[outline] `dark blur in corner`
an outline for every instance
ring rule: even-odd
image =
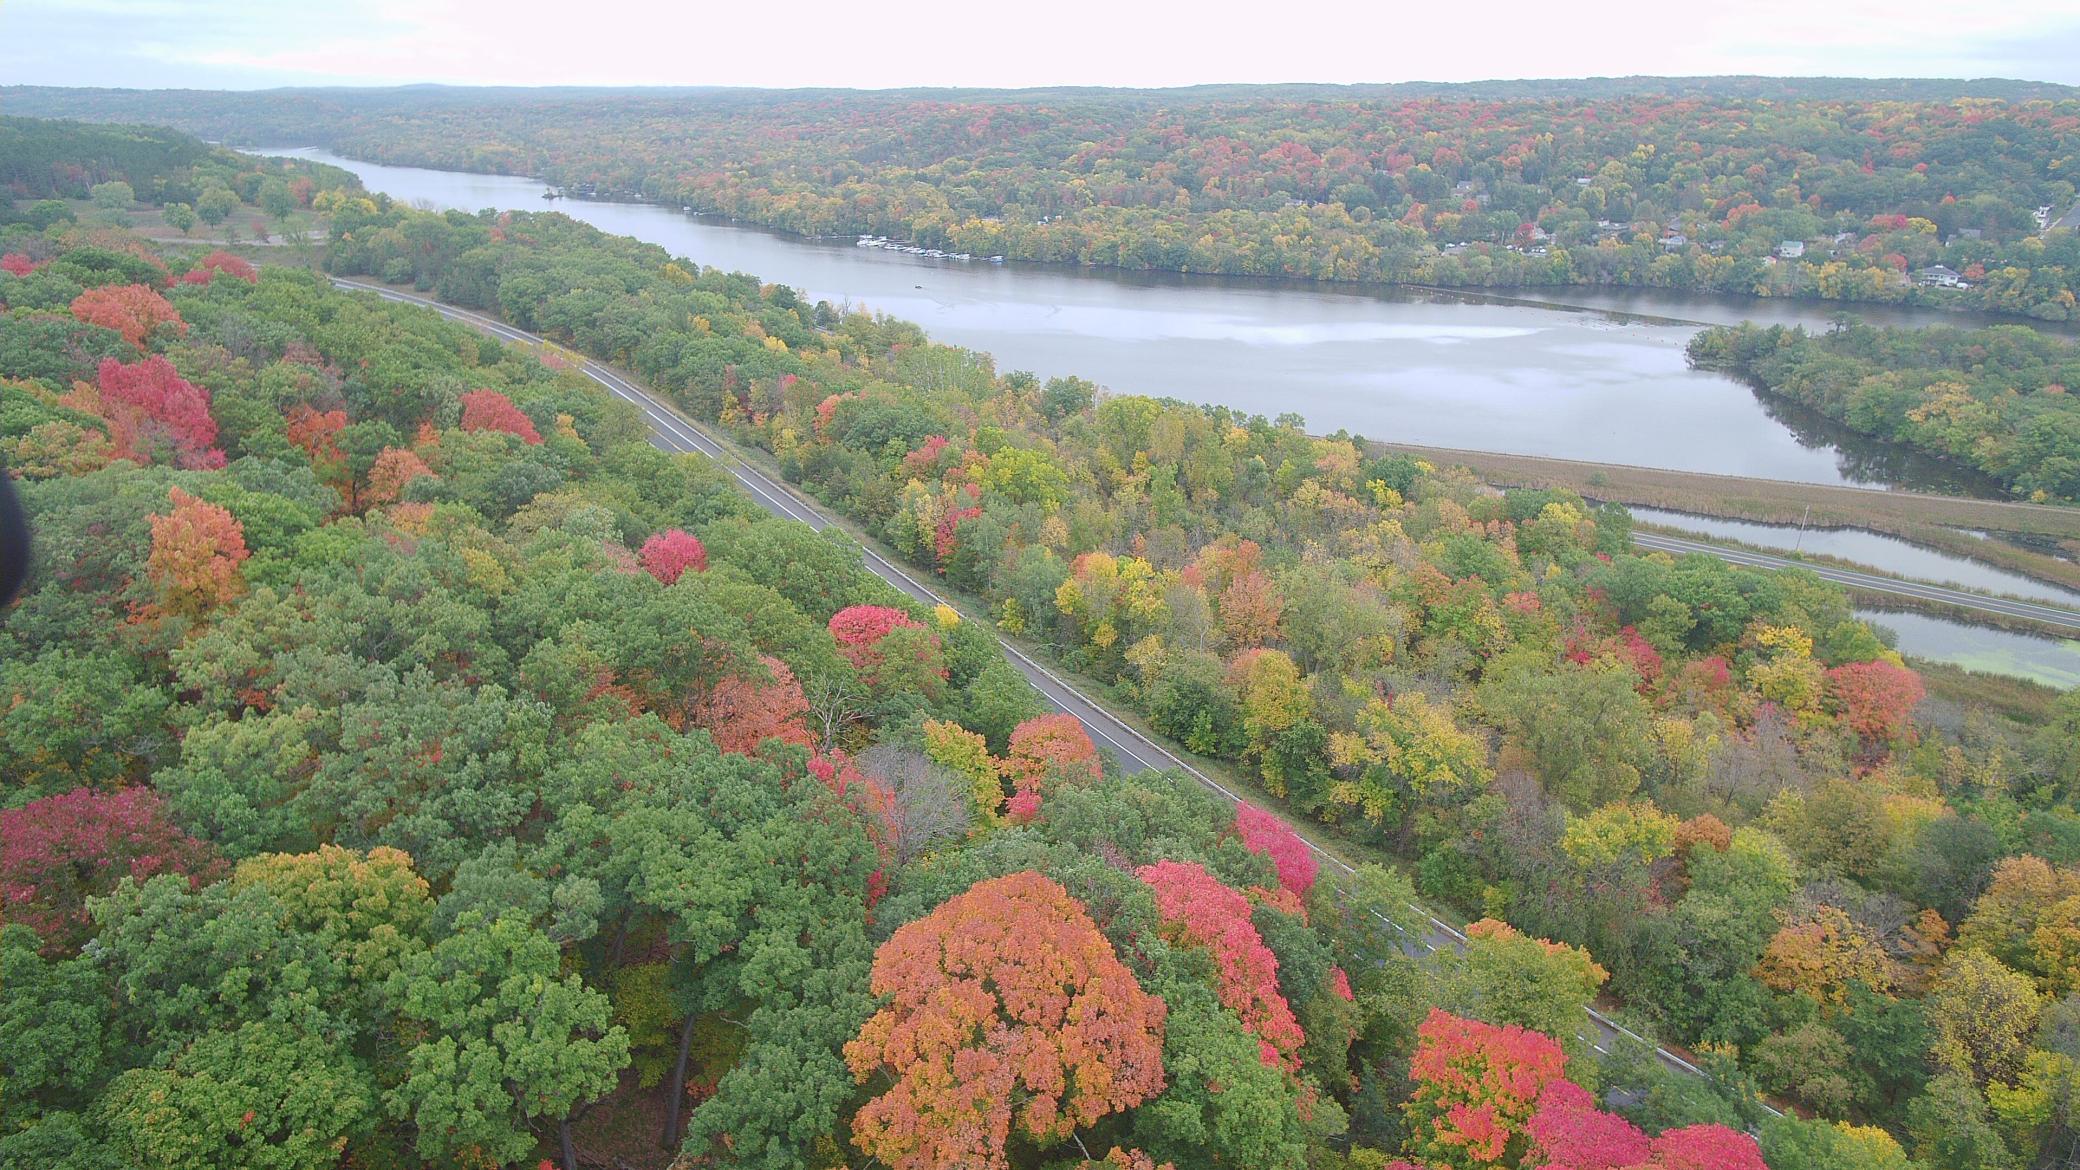
[[[0,465],[0,605],[10,604],[15,597],[27,572],[30,547],[27,525],[10,475]]]

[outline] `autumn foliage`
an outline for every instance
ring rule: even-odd
[[[208,469],[224,466],[224,453],[215,447],[219,427],[210,412],[209,392],[186,381],[164,357],[154,355],[130,364],[104,358],[97,371],[98,410],[108,423],[110,435],[120,457],[149,463],[157,449],[168,448],[178,466],[190,469]]]
[[[1136,870],[1137,876],[1154,891],[1158,912],[1182,944],[1205,947],[1213,956],[1218,974],[1216,992],[1221,1002],[1240,1016],[1244,1024],[1262,1042],[1265,1064],[1288,1062],[1306,1039],[1278,985],[1278,959],[1255,930],[1247,897],[1220,882],[1197,863],[1163,860]]]
[[[435,473],[423,458],[409,448],[386,448],[379,453],[368,474],[368,483],[362,498],[366,504],[377,506],[394,503],[401,499],[405,489],[413,480],[424,477],[434,477]]]
[[[240,595],[245,587],[238,568],[249,557],[240,523],[225,508],[194,497],[177,487],[169,489],[170,513],[150,516],[151,546],[147,561],[148,576],[161,591],[161,608],[170,613],[198,616]]]
[[[83,788],[0,812],[0,919],[29,926],[42,938],[47,953],[56,954],[75,950],[91,931],[86,898],[106,894],[125,876],[141,881],[164,872],[188,875],[197,882],[213,876],[222,867],[211,846],[188,835],[167,818],[160,796],[145,788],[128,788],[107,794]]]
[[[1926,694],[1918,673],[1883,659],[1834,667],[1826,672],[1828,694],[1840,712],[1843,724],[1858,734],[1866,744],[1874,746],[1892,743],[1906,734],[1912,712]]]
[[[750,755],[768,738],[806,747],[815,744],[805,721],[809,707],[799,683],[784,662],[768,655],[760,658],[765,674],[763,678],[734,674],[722,679],[695,709],[693,722],[709,731],[721,751]]]
[[[156,291],[144,285],[101,285],[84,291],[69,304],[73,316],[84,323],[105,327],[118,333],[133,346],[143,350],[159,326],[171,326],[176,333],[186,334],[187,326],[171,303]]]
[[[1244,845],[1253,852],[1269,858],[1277,868],[1280,884],[1294,895],[1304,898],[1318,876],[1318,864],[1308,844],[1275,815],[1246,803],[1237,805],[1236,829]]]
[[[1517,1165],[1528,1143],[1527,1128],[1547,1087],[1564,1079],[1566,1055],[1559,1045],[1544,1034],[1515,1026],[1495,1026],[1433,1009],[1418,1029],[1418,1045],[1409,1072],[1416,1088],[1404,1108],[1408,1121],[1407,1151],[1438,1166],[1466,1170]]]
[[[677,528],[672,528],[649,537],[638,554],[643,568],[659,581],[667,585],[675,583],[685,571],[706,572],[708,553],[699,539]]]
[[[876,953],[869,990],[886,1002],[845,1048],[846,1061],[860,1082],[883,1073],[893,1084],[861,1108],[852,1122],[853,1142],[862,1152],[899,1170],[947,1166],[1008,1168],[1006,1148],[1014,1130],[1044,1148],[1111,1113],[1139,1104],[1162,1090],[1165,1004],[1142,989],[1082,907],[1058,883],[1030,870],[978,883],[895,933]]]
[[[1066,713],[1051,713],[1021,722],[1010,735],[1002,772],[1015,788],[1044,796],[1059,786],[1086,784],[1096,781],[1103,772],[1096,748],[1080,721]]]
[[[480,389],[461,394],[460,401],[462,406],[461,429],[467,432],[492,431],[515,435],[529,445],[538,445],[543,441],[531,419],[505,395],[491,389]]]

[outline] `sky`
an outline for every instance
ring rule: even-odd
[[[2014,78],[2080,84],[2080,4],[2072,0],[2010,0],[1968,6],[1952,0],[1760,0],[1699,4],[1653,0],[1607,0],[1594,6],[1491,0],[1480,7],[1426,0],[1320,0],[1294,5],[1083,0],[1018,5],[989,0],[790,0],[785,4],[659,0],[0,0],[0,84],[207,88],[389,84],[833,86],[837,87],[1110,85],[1151,87],[1227,82],[1391,82],[1599,76],[1729,74]]]

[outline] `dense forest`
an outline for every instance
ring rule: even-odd
[[[534,91],[419,88],[380,91],[300,90],[259,94],[21,89],[8,92],[17,112],[159,122],[252,145],[315,144],[376,161],[538,176],[584,193],[655,199],[810,235],[874,233],[960,253],[1127,268],[1457,286],[1620,285],[1835,300],[1951,304],[2057,320],[2080,319],[2080,231],[2044,231],[2080,199],[2080,98],[2060,86],[1776,81],[1734,78],[1436,87],[1210,87],[1173,91]]]
[[[2067,390],[2080,384],[2080,344],[2024,327],[1885,329],[1847,320],[1826,334],[1750,324],[1702,330],[1687,346],[1692,362],[1736,372],[1771,394],[1781,395],[1869,435],[1958,462],[2040,502],[2080,499],[2080,403]]]
[[[1280,806],[1408,866],[1335,880],[1278,816],[1165,774],[1116,775],[1074,720],[1046,713],[981,620],[914,605],[867,573],[846,537],[763,516],[716,466],[652,448],[637,416],[545,351],[505,347],[420,310],[331,289],[320,276],[58,219],[0,229],[0,447],[37,530],[31,589],[0,625],[0,1162],[87,1167],[660,1163],[659,1137],[689,1165],[1127,1167],[2014,1170],[2059,1164],[2074,1146],[2080,957],[2080,697],[2065,695],[2035,727],[1940,703],[1822,580],[1630,551],[1626,515],[1559,494],[1495,491],[1463,474],[1278,421],[993,370],[987,358],[549,214],[433,215],[340,187],[312,195],[332,221],[327,266],[432,291],[626,367],[793,478],[1194,751],[1254,776]],[[1627,1046],[1601,1055],[1580,1037],[1583,1007],[1601,995],[1694,1051],[1707,1076],[1682,1077]],[[1475,917],[1465,949],[1413,960],[1399,922],[1416,893]],[[1812,1116],[1771,1116],[1760,1093]]]

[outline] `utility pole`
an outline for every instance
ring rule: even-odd
[[[1799,531],[1794,548],[1794,555],[1802,550],[1803,535],[1810,516],[1810,502],[1805,507],[1799,526]]]

